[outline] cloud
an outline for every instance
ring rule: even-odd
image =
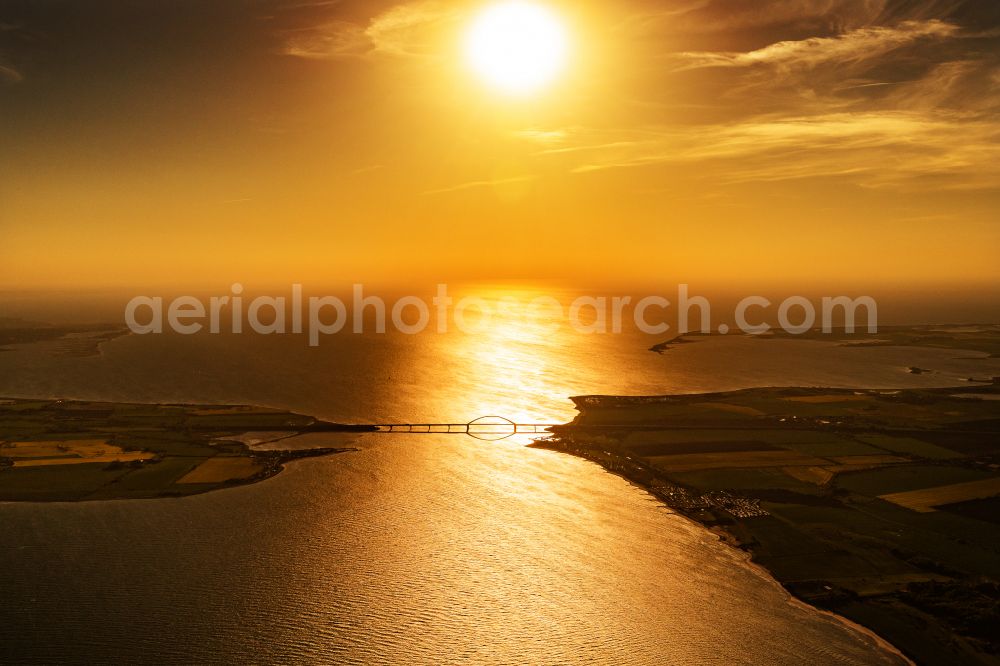
[[[942,189],[975,189],[1000,187],[1000,120],[975,120],[953,113],[926,114],[914,112],[898,112],[842,113],[796,118],[762,118],[725,126],[710,125],[659,130],[658,135],[578,146],[573,156],[578,163],[570,169],[577,174],[619,168],[699,165],[697,172],[719,183],[759,182],[826,177],[846,178],[866,187],[902,189],[934,187]]]
[[[528,128],[514,131],[512,135],[516,138],[529,141],[543,145],[558,145],[563,143],[566,139],[568,134],[571,130],[567,129],[553,129]]]
[[[309,59],[328,59],[344,57],[355,57],[363,54],[370,50],[371,44],[360,27],[352,23],[340,21],[334,21],[322,25],[303,30],[289,37],[282,51],[285,55]]]
[[[335,20],[293,31],[288,35],[282,52],[286,55],[312,59],[352,58],[385,55],[401,57],[416,57],[432,55],[434,48],[435,36],[441,25],[457,16],[457,10],[442,3],[426,0],[396,5],[369,18],[357,21]]]
[[[943,0],[909,3],[875,0],[745,0],[673,0],[661,11],[636,22],[649,32],[650,57],[668,65],[655,73],[659,81],[633,93],[640,101],[663,108],[646,114],[642,123],[578,129],[555,146],[536,153],[576,174],[631,168],[672,169],[678,174],[725,184],[815,178],[837,179],[867,188],[964,190],[1000,188],[1000,30],[1000,11],[985,12],[980,4]],[[696,24],[714,16],[720,19],[699,31]],[[676,48],[691,41],[707,48]],[[758,45],[742,51],[731,47],[743,44]],[[674,123],[661,117],[670,108]],[[671,21],[655,21],[669,13]],[[665,44],[675,51],[662,53]]]
[[[590,125],[547,126],[535,124],[510,132],[531,153],[565,171],[584,173],[613,169],[683,167],[683,173],[724,183],[761,182],[806,178],[838,178],[866,187],[906,189],[975,189],[1000,187],[1000,10],[995,3],[949,0],[621,0],[613,31],[628,59],[631,75],[602,89],[607,97],[582,100],[596,111],[586,116]],[[307,58],[429,57],[468,7],[462,2],[415,0],[365,15],[347,17],[339,6],[331,19],[314,21],[312,27],[286,32],[285,54]],[[510,179],[472,181],[423,193],[432,195],[531,180],[530,175]]]
[[[30,34],[21,23],[0,21],[0,83],[18,83],[24,80],[23,71],[17,66],[11,63],[10,59],[12,55],[16,59],[26,39]]]
[[[443,188],[430,190],[423,192],[423,195],[433,195],[450,193],[472,189],[485,188],[492,188],[500,186],[529,182],[537,179],[537,176],[531,175],[517,176],[497,179],[473,181],[459,184]]]
[[[0,80],[9,83],[18,83],[24,80],[23,74],[18,70],[12,66],[0,62]]]
[[[945,108],[963,111],[966,115],[996,114],[1000,109],[1000,57],[980,55],[963,59],[934,63],[923,77],[903,83],[889,91],[884,101],[888,105],[899,108],[931,112]]]
[[[628,23],[631,27],[658,33],[714,34],[745,30],[755,30],[776,26],[807,26],[819,31],[842,31],[872,23],[885,14],[890,0],[672,0],[659,4],[656,9],[637,12]]]
[[[787,68],[810,68],[819,65],[834,62],[841,64],[876,60],[890,52],[924,38],[946,38],[955,36],[960,29],[956,25],[935,19],[926,21],[906,21],[894,27],[882,26],[859,28],[835,37],[816,37],[793,41],[783,41],[749,52],[687,52],[672,54],[671,58],[677,62],[675,71],[715,67],[750,67],[756,65],[769,65]]]
[[[864,27],[895,25],[905,21],[923,21],[935,19],[959,24],[995,21],[997,15],[995,3],[978,0],[661,0],[657,2],[633,0],[634,10],[622,27],[631,30],[659,36],[698,35],[704,36],[749,35],[772,35],[779,30],[791,34],[806,32],[819,37],[833,36]]]

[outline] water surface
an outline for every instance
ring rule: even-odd
[[[0,661],[173,663],[208,662],[596,663],[675,664],[730,663],[894,663],[898,658],[864,633],[789,599],[780,587],[703,529],[669,512],[639,489],[583,460],[523,447],[523,442],[482,443],[458,435],[329,436],[332,443],[353,442],[361,451],[294,463],[282,474],[259,484],[180,499],[46,504],[0,504]],[[483,414],[502,414],[518,420],[563,421],[574,415],[567,396],[588,393],[663,393],[765,385],[922,386],[1000,373],[1000,361],[953,350],[840,347],[823,342],[715,338],[675,347],[659,357],[645,350],[653,341],[635,336],[549,335],[527,324],[475,336],[343,336],[312,350],[298,337],[220,336],[124,337],[105,345],[101,357],[60,357],[43,343],[0,354],[0,395],[147,401],[257,403],[344,421],[464,421]],[[911,364],[935,371],[928,375],[909,375]]]

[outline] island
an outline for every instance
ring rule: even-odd
[[[1000,324],[962,324],[934,325],[922,324],[881,326],[875,332],[869,332],[863,325],[847,331],[844,327],[834,327],[828,331],[816,328],[801,332],[792,332],[776,328],[747,336],[760,339],[806,340],[832,343],[845,347],[907,347],[950,350],[963,353],[972,352],[984,354],[986,358],[1000,358]],[[727,335],[722,333],[693,331],[678,335],[650,347],[649,351],[661,354],[681,344],[697,342],[702,339]],[[908,369],[913,375],[933,371],[912,366]]]
[[[322,447],[287,450],[259,450],[240,440],[248,433],[259,433],[258,439],[280,440],[311,432],[367,432],[373,427],[330,423],[307,416],[269,408],[240,405],[139,404],[54,400],[0,399],[0,501],[66,501],[179,497],[262,480],[279,473],[288,461],[355,450],[351,448]]]
[[[644,488],[676,512],[708,527],[729,544],[744,550],[798,598],[870,628],[920,663],[998,663],[1000,640],[1000,452],[1000,386],[995,383],[957,388],[900,390],[843,390],[820,388],[762,388],[719,393],[643,397],[587,396],[573,398],[580,415],[531,446],[574,454],[594,462]]]
[[[84,357],[99,355],[102,345],[115,339],[129,334],[129,330],[120,324],[109,323],[101,324],[55,324],[8,317],[0,317],[0,352],[11,352],[20,345],[28,345],[38,343],[49,343],[51,353],[55,355]]]

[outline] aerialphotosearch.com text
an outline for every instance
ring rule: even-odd
[[[167,330],[186,335],[202,333],[306,334],[309,346],[318,346],[323,337],[345,332],[382,334],[391,330],[410,335],[427,332],[446,333],[453,330],[465,333],[479,333],[514,317],[531,321],[534,325],[555,328],[566,326],[582,334],[620,333],[631,327],[650,336],[671,333],[734,333],[729,323],[714,324],[711,304],[706,297],[691,294],[688,284],[679,284],[672,299],[660,294],[637,296],[577,296],[567,302],[545,294],[521,300],[514,297],[488,298],[473,296],[452,297],[446,284],[439,284],[431,298],[410,295],[388,299],[366,292],[362,284],[353,285],[349,297],[304,295],[302,284],[293,284],[286,295],[245,297],[243,285],[234,283],[227,294],[208,297],[183,296],[167,299],[161,296],[135,296],[125,307],[125,322],[134,334],[158,334]],[[870,296],[829,296],[811,300],[802,296],[790,296],[776,303],[762,296],[748,296],[741,299],[722,321],[729,321],[743,334],[763,334],[777,327],[790,334],[800,334],[817,328],[829,334],[836,325],[851,333],[862,319],[868,332],[877,332],[877,303]]]

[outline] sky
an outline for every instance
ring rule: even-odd
[[[1000,7],[991,0],[588,0],[543,2],[565,26],[570,44],[567,65],[551,85],[531,96],[513,97],[492,89],[471,71],[461,45],[471,21],[489,2],[338,0],[8,2],[0,5],[0,288],[10,290],[308,284],[405,284],[464,280],[549,279],[581,284],[741,284],[865,290],[988,287],[1000,279]]]

